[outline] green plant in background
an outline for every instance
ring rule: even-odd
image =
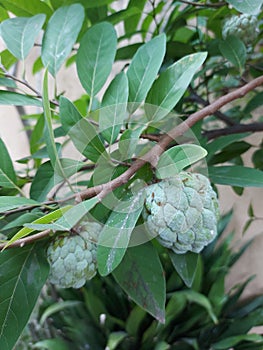
[[[27,132],[30,154],[17,161],[24,166],[18,172],[4,142],[0,138],[0,228],[1,232],[0,275],[0,350],[17,348],[64,349],[74,346],[79,349],[221,349],[261,349],[263,341],[261,336],[248,333],[253,326],[262,325],[262,298],[258,297],[240,306],[238,301],[247,282],[227,294],[224,289],[224,281],[229,269],[243,252],[232,252],[229,237],[216,247],[218,209],[216,184],[230,185],[241,196],[244,187],[263,187],[262,164],[262,149],[248,142],[246,136],[263,130],[263,123],[254,113],[262,103],[262,93],[259,88],[262,84],[261,14],[260,9],[263,1],[142,1],[130,0],[127,6],[110,0],[91,1],[59,0],[42,1],[0,0],[1,36],[7,48],[1,52],[0,104],[17,106]],[[60,69],[74,65],[76,70],[71,79],[81,83],[84,93],[74,100],[57,79]],[[225,19],[236,18],[235,23],[240,27],[246,17],[254,20],[245,22],[246,30],[258,34],[249,41],[236,31],[225,29]],[[30,70],[42,78],[41,92],[29,80],[28,55],[33,51],[38,56]],[[243,165],[242,154],[251,149],[254,168]],[[220,236],[227,221],[227,216],[220,221],[218,231]],[[75,155],[69,158],[67,150],[69,143]],[[111,77],[115,61],[121,65]],[[52,79],[56,85],[53,93],[48,85]],[[36,111],[32,115],[25,109],[31,105]]]

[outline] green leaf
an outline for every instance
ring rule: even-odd
[[[242,166],[217,166],[215,167],[209,167],[209,176],[212,182],[218,184],[234,186],[245,187],[263,187],[263,172],[260,170]]]
[[[44,65],[54,77],[70,53],[73,46],[76,40],[82,25],[84,18],[84,11],[83,7],[79,4],[74,4],[70,6],[65,6],[60,8],[54,12],[48,23],[44,36],[43,40],[41,57]]]
[[[69,205],[62,208],[58,209],[39,218],[33,221],[32,224],[37,224],[53,222],[53,221],[58,219],[59,218],[67,211],[72,207]],[[27,228],[29,227],[24,227],[15,234],[6,244],[4,248],[5,249],[11,244],[19,239],[20,239],[27,236],[32,233],[35,229]],[[26,226],[26,225],[27,224],[23,225]]]
[[[184,291],[175,292],[174,295],[181,295],[186,298],[187,301],[191,303],[195,303],[199,305],[205,309],[214,323],[217,324],[218,322],[216,315],[215,315],[210,302],[208,298],[204,295],[197,292],[193,290],[182,290]]]
[[[132,8],[136,8],[140,11],[138,14],[134,14],[134,15],[128,18],[124,21],[124,26],[126,34],[127,33],[131,33],[135,32],[139,23],[141,18],[141,14],[144,8],[145,4],[147,0],[130,0],[128,6],[127,5],[127,10],[131,9]]]
[[[97,252],[98,267],[99,273],[103,276],[107,275],[110,273],[119,265],[123,258],[130,241],[131,234],[142,211],[144,203],[144,191],[139,191],[138,193],[127,200],[119,202],[115,207],[104,226],[100,234]]]
[[[1,350],[13,350],[15,344],[27,323],[43,286],[46,281],[49,271],[49,267],[44,255],[44,249],[42,245],[34,244],[23,248],[11,249],[0,254],[0,283],[1,287],[0,302],[0,336]]]
[[[1,157],[0,170],[0,174],[5,174],[10,180],[11,182],[16,184],[17,180],[16,178],[16,174],[14,169],[12,161],[8,151],[2,139],[0,137],[0,151]],[[3,183],[2,185],[3,180],[1,180],[1,175],[0,176],[0,186],[3,186]]]
[[[163,341],[159,342],[158,342],[155,347],[154,350],[168,350],[170,349],[170,345],[167,343]]]
[[[206,145],[205,146],[208,153],[207,157],[207,161],[209,161],[214,155],[214,154],[235,142],[249,135],[249,133],[242,133],[240,134],[232,135],[222,136],[210,142]]]
[[[42,164],[39,168],[35,176],[31,185],[30,192],[30,198],[41,202],[45,201],[50,190],[60,183],[65,179],[56,172],[49,161]],[[62,158],[60,161],[63,168],[63,171],[66,177],[68,178],[73,175],[82,167],[82,163],[72,159]]]
[[[141,307],[163,324],[165,321],[165,300],[166,296],[165,285],[165,280],[162,266],[156,250],[150,242],[129,248],[128,248],[122,262],[113,273],[113,274],[119,285],[123,288],[130,298],[136,302]]]
[[[41,204],[31,199],[26,198],[22,197],[8,196],[0,196],[0,213],[14,209],[19,207],[28,206],[36,206],[41,205]]]
[[[102,22],[91,27],[83,37],[82,37],[76,60],[78,76],[82,85],[89,95],[91,99],[100,91],[107,79],[111,71],[116,52],[117,42],[117,36],[114,27],[110,23]]]
[[[222,350],[234,347],[235,346],[241,342],[244,341],[254,342],[254,343],[263,341],[263,337],[261,335],[257,334],[242,334],[244,335],[240,335],[229,337],[216,343],[212,345],[212,349],[215,350]]]
[[[241,72],[244,68],[246,61],[246,47],[245,45],[238,37],[234,36],[229,36],[224,40],[223,40],[219,43],[219,47],[220,51],[224,57],[236,67],[238,68],[239,72]]]
[[[9,70],[17,61],[16,57],[15,57],[6,49],[0,53],[1,62],[6,69]]]
[[[45,310],[41,316],[41,317],[39,322],[41,326],[43,326],[47,319],[52,315],[53,315],[58,312],[63,311],[68,308],[73,308],[77,306],[82,305],[82,302],[78,300],[67,300],[65,301],[60,301],[52,304],[48,307]]]
[[[43,14],[39,14],[32,17],[21,17],[11,18],[4,21],[1,25],[1,35],[9,51],[17,58],[21,60],[25,60],[33,46],[36,39],[45,21],[46,16]]]
[[[177,174],[185,168],[189,166],[203,158],[207,155],[207,151],[200,146],[192,144],[186,144],[182,145],[175,146],[166,151],[160,156],[156,170],[156,174],[158,178],[162,179],[174,176],[176,174]]]
[[[76,108],[69,100],[64,97],[60,97],[60,115],[62,126],[64,130],[69,136],[77,149],[86,157],[91,160],[95,162],[98,160],[101,155],[105,155],[105,148],[98,135],[94,126],[85,118],[83,118]]]
[[[115,350],[120,343],[121,343],[124,338],[128,336],[129,335],[125,332],[121,331],[117,331],[109,334],[109,336],[107,344],[107,350]]]
[[[19,17],[23,16],[28,17],[30,17],[40,13],[46,14],[49,17],[52,13],[52,11],[50,7],[45,3],[41,1],[37,0],[29,0],[31,1],[25,0],[1,0],[1,5],[3,6],[15,15]]]
[[[234,8],[240,12],[254,15],[259,13],[262,3],[263,5],[263,0],[241,0],[243,1],[237,0],[226,0],[227,2],[228,3],[234,7]]]
[[[155,79],[161,66],[165,53],[166,38],[164,34],[161,34],[140,47],[133,58],[127,71],[127,75],[129,82],[129,102],[130,102],[128,106],[130,113],[134,112],[145,98]]]
[[[32,223],[26,224],[24,226],[32,231],[36,230],[40,231],[48,229],[58,231],[68,231],[72,228],[92,209],[99,201],[98,197],[94,197],[75,205],[58,217],[60,219],[55,222],[50,224],[48,223],[55,220],[46,220],[47,216],[43,217]]]
[[[40,107],[42,106],[42,102],[39,100],[31,96],[18,93],[9,91],[0,90],[0,105],[29,106],[36,106]]]
[[[139,141],[139,138],[142,132],[145,128],[145,125],[141,125],[135,129],[130,128],[124,131],[120,137],[119,146],[120,153],[122,154],[123,159],[127,159],[131,158],[134,154]]]
[[[173,265],[177,272],[184,282],[188,288],[191,288],[192,284],[194,280],[197,269],[199,255],[191,252],[189,252],[185,254],[176,254],[172,251],[168,253],[170,257]]]
[[[3,86],[12,88],[16,88],[17,86],[15,81],[9,78],[0,78],[0,85]]]
[[[101,108],[99,112],[99,128],[105,140],[110,144],[114,143],[118,135],[123,124],[124,119],[127,117],[127,113],[126,109],[128,97],[128,80],[126,74],[122,72],[115,77],[104,94],[101,105]]]
[[[192,54],[184,57],[176,62],[163,72],[160,75],[153,85],[147,96],[145,108],[147,119],[154,121],[158,121],[164,118],[174,107],[182,97],[198,69],[203,63],[208,55],[205,51],[200,53]]]
[[[38,342],[33,345],[32,344],[32,349],[49,350],[69,350],[69,346],[68,345],[64,340],[57,338],[55,339],[46,339]]]

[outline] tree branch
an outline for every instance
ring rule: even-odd
[[[216,130],[212,130],[206,131],[202,134],[209,140],[222,136],[240,133],[247,132],[259,132],[263,131],[263,122],[259,122],[257,123],[243,124],[239,124],[227,127],[228,128],[221,128]]]
[[[231,126],[236,124],[231,118],[227,116],[223,113],[219,111],[216,111],[214,114],[218,119],[222,121],[227,125]],[[193,90],[194,89],[190,89],[191,91],[191,95],[189,98],[189,99],[202,105],[203,106],[208,106],[209,104],[209,102],[205,100],[200,96],[196,94]]]
[[[199,3],[191,1],[185,0],[181,0],[179,1],[185,4],[190,5],[197,7],[206,7],[217,8],[222,7],[228,4],[224,3],[226,2],[220,3],[222,2],[208,4],[204,3]]]
[[[96,196],[101,200],[109,193],[118,187],[128,182],[131,177],[144,165],[149,162],[154,168],[157,164],[160,156],[165,150],[170,143],[178,137],[183,135],[188,130],[196,123],[201,120],[210,115],[212,115],[221,108],[232,101],[244,97],[249,92],[253,90],[257,87],[263,84],[263,76],[261,76],[234,91],[229,93],[226,95],[221,97],[209,105],[189,116],[187,120],[174,128],[168,133],[161,137],[160,141],[147,153],[142,157],[134,162],[129,169],[128,169],[118,177],[106,183],[89,188],[77,194],[74,194],[58,202],[62,203],[74,198],[76,202],[78,202]],[[41,239],[48,236],[52,231],[47,230],[21,239],[7,247],[10,248],[20,246],[31,243],[36,240]],[[0,244],[0,249],[5,248],[5,243]]]

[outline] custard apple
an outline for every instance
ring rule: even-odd
[[[85,284],[86,280],[89,280],[94,277],[97,271],[96,252],[97,248],[96,244],[101,227],[98,223],[85,223],[85,224],[78,229],[79,233],[74,235],[69,235],[68,232],[58,235],[55,239],[49,246],[47,250],[47,256],[50,267],[49,281],[61,288],[79,288]]]
[[[165,179],[146,188],[146,196],[143,214],[146,226],[151,236],[156,237],[159,242],[164,246],[172,249],[175,253],[182,254],[188,251],[198,253],[216,237],[217,233],[217,222],[219,215],[218,203],[216,194],[212,188],[208,179],[203,175],[183,171],[174,177]]]
[[[250,44],[252,42],[257,38],[258,33],[257,24],[258,26],[258,21],[256,16],[245,14],[243,14],[239,16],[233,16],[229,18],[224,22],[222,30],[222,35],[224,39],[228,36],[233,35],[239,38],[245,42],[246,44]]]

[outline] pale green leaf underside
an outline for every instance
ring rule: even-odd
[[[23,60],[26,58],[34,44],[35,40],[37,37],[45,21],[46,16],[43,14],[39,14],[32,17],[18,17],[5,20],[1,25],[1,35],[6,44],[9,51],[18,59]]]
[[[49,71],[54,77],[70,53],[73,46],[76,40],[84,19],[84,11],[83,7],[79,4],[74,4],[70,6],[65,6],[60,8],[53,14],[48,23],[43,40],[42,51],[41,56],[44,66],[48,68]]]
[[[156,174],[158,178],[162,179],[166,178],[171,177],[177,174],[185,168],[204,158],[207,154],[206,150],[200,146],[192,144],[183,144],[185,145],[180,145],[172,147],[161,155],[158,162]]]
[[[258,14],[259,11],[262,4],[263,4],[263,0],[225,0],[237,10],[243,13],[250,14],[254,14],[252,15]]]

